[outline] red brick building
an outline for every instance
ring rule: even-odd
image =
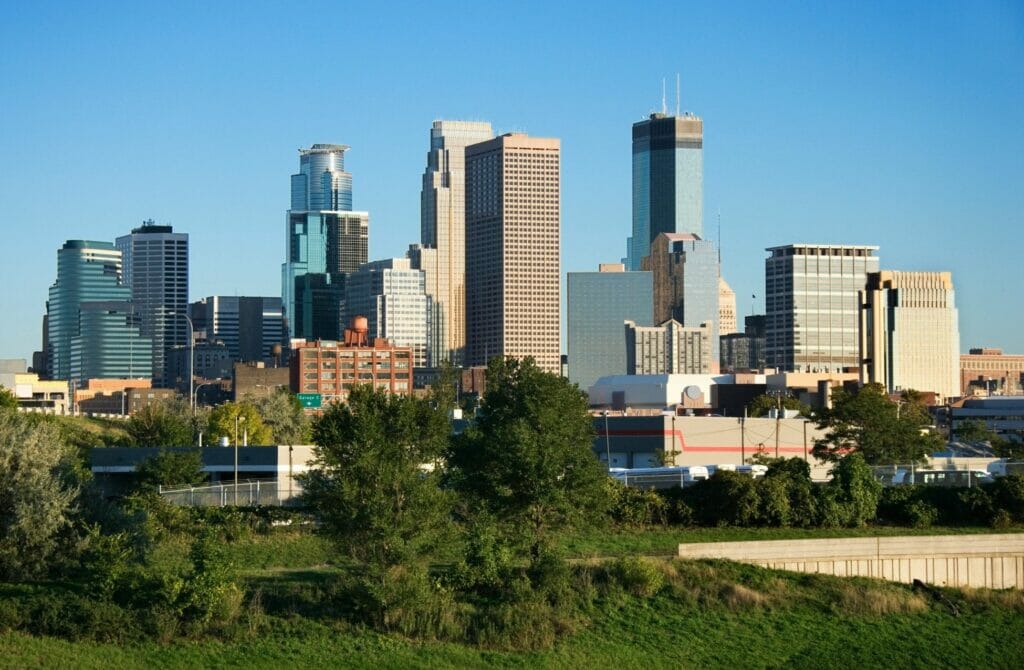
[[[375,338],[372,343],[368,341],[365,317],[355,317],[351,328],[345,330],[345,342],[293,340],[290,367],[290,388],[296,394],[320,394],[322,404],[345,400],[351,388],[358,384],[370,384],[397,394],[410,394],[413,388],[413,351],[411,347],[395,347],[383,338]]]

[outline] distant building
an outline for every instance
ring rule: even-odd
[[[630,321],[646,327],[652,325],[652,277],[650,272],[626,272],[623,264],[601,264],[598,272],[570,272],[567,276],[567,313],[568,379],[585,391],[602,376],[622,373],[626,368],[626,355],[623,322]]]
[[[285,340],[285,329],[282,300],[277,297],[249,296],[209,296],[191,304],[189,310],[198,338],[210,344],[221,342],[225,345],[231,362],[241,361],[246,362],[262,361],[270,365],[280,362],[279,348]]]
[[[968,395],[971,388],[990,393],[1012,395],[1021,394],[1024,389],[1024,355],[1004,354],[1000,348],[971,348],[968,354],[960,355],[960,386],[962,395]]]
[[[413,388],[413,353],[410,347],[393,346],[385,338],[369,339],[366,318],[355,317],[351,328],[345,330],[345,342],[327,341],[308,342],[294,339],[290,365],[290,387],[294,393],[318,395],[323,404],[345,400],[353,386],[367,384],[399,394],[410,394]]]
[[[673,319],[683,326],[691,328],[706,327],[711,336],[712,362],[713,369],[718,367],[719,284],[719,266],[718,253],[713,243],[688,233],[660,233],[651,244],[649,256],[642,261],[643,269],[651,271],[653,275],[654,289],[653,315],[655,323],[663,323]]]
[[[732,372],[752,370],[761,370],[765,368],[765,354],[764,315],[753,315],[745,317],[745,329],[743,333],[732,333],[720,337],[720,359],[722,372]]]
[[[632,125],[632,235],[629,239],[627,265],[630,270],[641,270],[642,259],[650,254],[650,244],[662,233],[703,235],[703,126],[701,118],[689,114],[669,116],[664,110]]]
[[[906,272],[884,271],[868,274],[866,288],[860,292],[860,350],[862,383],[882,383],[890,393],[911,389],[923,392],[934,392],[945,399],[960,396],[958,312],[956,308],[952,281],[950,272]]]
[[[673,319],[658,326],[648,327],[639,326],[631,321],[625,321],[626,375],[709,374],[716,371],[712,369],[711,330],[707,325],[699,328],[687,328]]]
[[[465,147],[489,140],[494,136],[490,123],[484,122],[438,120],[433,122],[430,134],[430,145],[421,190],[421,246],[418,252],[409,251],[413,267],[425,271],[426,291],[434,307],[430,318],[431,365],[439,365],[443,360],[461,366],[465,345],[465,258],[466,236],[465,201]]]
[[[62,415],[67,414],[70,410],[70,395],[69,386],[66,381],[52,381],[40,380],[39,374],[27,372],[26,361],[22,359],[0,359],[0,387],[6,388],[16,398],[20,411]]]
[[[724,278],[719,277],[719,337],[738,332],[737,323],[736,295]]]
[[[354,272],[368,258],[368,213],[352,211],[352,175],[344,170],[344,152],[350,148],[344,145],[316,144],[308,149],[300,149],[300,171],[291,177],[291,206],[286,216],[287,236],[286,260],[282,266],[282,297],[289,337],[310,339],[341,336],[341,302],[343,298],[345,273]]]
[[[187,346],[177,347],[168,352],[167,367],[171,386],[186,391],[189,387],[189,372],[194,354],[194,374],[196,379],[230,379],[232,372],[232,366],[235,360],[231,355],[226,344],[219,340],[213,341],[202,340],[196,343],[193,351]]]
[[[171,225],[157,225],[149,219],[129,234],[116,238],[115,245],[122,255],[123,275],[124,282],[131,290],[131,300],[138,315],[141,334],[152,340],[153,379],[158,386],[169,386],[172,380],[166,370],[166,354],[172,347],[188,345],[188,325],[184,317],[188,308],[189,247],[187,233],[174,233]]]
[[[286,367],[267,367],[261,362],[253,363],[234,363],[233,368],[232,400],[236,402],[249,397],[265,397],[271,395],[281,388],[289,389],[291,381],[290,369]]]
[[[47,304],[46,355],[48,376],[53,379],[81,382],[90,377],[131,378],[152,378],[152,341],[139,333],[139,316],[131,301],[131,289],[122,282],[121,253],[108,242],[68,240],[58,252],[57,279],[50,288]]]
[[[493,356],[533,357],[541,369],[559,375],[560,369],[560,140],[534,137],[513,133],[466,147],[466,274],[467,354],[465,362],[468,366],[485,365]]]
[[[951,432],[955,434],[965,421],[982,421],[988,429],[1006,438],[1024,442],[1024,397],[1020,396],[1005,397],[965,398],[955,403],[950,410]]]
[[[771,255],[765,260],[766,327],[766,365],[786,371],[835,372],[860,369],[858,334],[859,292],[865,288],[868,274],[879,270],[878,246],[865,246],[793,244],[766,249]]]
[[[415,367],[420,368],[430,365],[427,354],[430,348],[429,325],[432,309],[431,299],[425,294],[425,272],[412,268],[409,258],[395,258],[364,263],[356,272],[350,274],[346,280],[345,303],[345,317],[363,316],[367,319],[370,339],[384,338],[397,347],[410,347],[413,351]]]

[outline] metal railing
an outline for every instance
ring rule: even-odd
[[[873,466],[872,469],[877,479],[885,486],[926,485],[956,487],[970,487],[993,482],[995,478],[1010,475],[1024,475],[1024,462],[1009,462],[996,459],[944,459],[934,459],[928,464],[913,463]]]
[[[199,486],[161,487],[159,491],[160,495],[171,504],[194,507],[213,506],[223,507],[228,506],[293,506],[298,504],[301,491],[297,486],[282,486],[276,479],[239,481],[237,485],[231,482]]]

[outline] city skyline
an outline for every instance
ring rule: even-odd
[[[492,46],[489,57],[463,64],[443,86],[420,75],[437,63],[419,63],[410,54],[426,45],[433,20],[426,9],[409,8],[387,28],[390,42],[409,41],[343,74],[317,70],[289,81],[300,58],[270,46],[256,65],[247,65],[241,41],[276,39],[283,45],[305,28],[255,7],[240,31],[223,30],[238,18],[215,7],[199,21],[168,7],[145,13],[18,7],[0,30],[8,47],[0,92],[9,103],[0,144],[0,191],[10,248],[17,252],[2,273],[7,286],[0,307],[11,318],[0,339],[2,355],[29,358],[37,348],[47,285],[56,273],[52,254],[66,239],[113,239],[148,217],[191,236],[191,299],[204,295],[274,295],[280,285],[280,215],[290,200],[282,175],[294,173],[294,149],[324,140],[352,145],[347,167],[357,180],[354,209],[373,213],[369,259],[399,257],[418,238],[424,133],[436,119],[487,119],[498,133],[516,129],[563,140],[562,276],[619,260],[630,226],[630,126],[660,107],[661,80],[682,72],[682,107],[708,121],[704,139],[704,234],[717,242],[720,210],[723,275],[737,293],[737,319],[763,308],[763,248],[801,242],[879,245],[884,269],[951,271],[957,286],[962,352],[977,346],[1024,352],[1024,325],[1015,257],[1024,200],[1015,185],[1024,182],[1024,132],[1014,118],[1024,99],[1024,18],[1019,7],[991,2],[960,9],[952,5],[850,8],[666,8],[665,26],[647,34],[626,10],[605,10],[581,17],[569,7],[545,10],[550,23],[528,40],[538,49],[512,49],[514,34],[507,28],[472,36],[472,26],[498,24],[499,11],[480,7],[464,19],[472,47]],[[319,74],[368,104],[298,110],[289,98]],[[370,49],[384,37],[372,11],[345,9],[356,49]],[[599,26],[615,22],[626,42],[643,38],[654,47],[641,55],[601,42]],[[686,40],[670,40],[673,12],[692,18]],[[970,142],[946,141],[953,127],[968,130]],[[133,52],[132,63],[108,66],[122,50]],[[126,37],[115,44],[101,36],[115,30]],[[72,216],[53,217],[51,208],[71,209]],[[246,114],[238,114],[239,96],[247,96]]]

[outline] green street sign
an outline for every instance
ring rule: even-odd
[[[313,393],[299,393],[297,397],[303,408],[312,409],[317,409],[322,407],[322,398],[321,394]]]

